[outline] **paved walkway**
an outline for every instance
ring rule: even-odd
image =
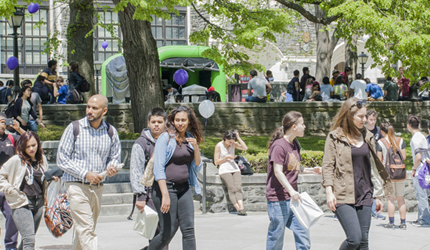
[[[267,213],[250,213],[245,217],[240,217],[234,214],[223,213],[219,214],[204,214],[196,213],[195,218],[197,246],[198,250],[224,250],[235,249],[264,250],[267,230],[269,222]],[[382,227],[388,221],[373,220],[370,232],[370,249],[411,250],[430,249],[430,228],[418,228],[411,225],[409,221],[416,220],[416,213],[408,213],[407,218],[408,230],[389,230]],[[127,221],[125,217],[100,217],[96,231],[99,236],[99,249],[106,250],[139,250],[148,242],[132,230],[134,221]],[[338,221],[334,221],[332,214],[326,214],[311,229],[311,235],[312,249],[321,250],[337,249],[344,238],[344,234]],[[68,232],[63,238],[57,239],[50,235],[43,221],[36,236],[36,249],[71,249],[72,232]],[[286,229],[284,249],[295,249],[292,232]],[[180,232],[178,231],[170,246],[171,250],[182,249]],[[0,221],[3,238],[4,232],[4,218]],[[5,249],[2,242],[2,249]]]

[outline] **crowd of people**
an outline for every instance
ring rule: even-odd
[[[399,179],[387,170],[394,154],[404,161],[406,157],[404,140],[396,136],[393,126],[387,121],[376,126],[377,113],[373,110],[367,110],[366,103],[357,98],[349,98],[338,111],[326,140],[322,167],[305,168],[301,165],[300,146],[297,139],[304,136],[306,127],[302,114],[292,110],[284,116],[281,127],[274,132],[268,143],[268,163],[266,189],[267,209],[270,221],[267,236],[267,249],[283,249],[285,226],[293,231],[297,249],[311,249],[310,230],[301,224],[290,208],[290,201],[301,202],[297,181],[300,174],[322,174],[322,184],[326,192],[327,206],[334,212],[347,237],[339,249],[368,249],[368,239],[373,207],[377,215],[383,209],[382,197],[387,198],[389,222],[384,227],[406,229],[406,205],[404,200],[405,178]],[[108,99],[100,94],[90,97],[87,105],[85,118],[71,123],[64,132],[59,144],[57,156],[58,170],[49,170],[37,133],[24,131],[19,124],[26,122],[21,116],[10,125],[22,136],[7,133],[6,114],[0,114],[0,164],[0,207],[6,219],[5,247],[14,250],[17,246],[18,232],[21,236],[21,249],[34,249],[35,236],[43,214],[45,192],[48,182],[61,180],[65,183],[74,225],[73,249],[97,249],[96,226],[101,207],[104,179],[101,173],[105,171],[108,176],[114,176],[121,161],[121,145],[116,128],[102,120],[108,109]],[[194,222],[193,194],[201,194],[201,189],[196,176],[203,164],[199,147],[203,140],[201,125],[192,109],[185,106],[178,106],[167,114],[160,107],[149,111],[147,127],[133,145],[130,164],[130,179],[133,192],[137,198],[135,206],[142,213],[146,205],[157,211],[159,219],[158,229],[154,237],[144,249],[168,249],[168,245],[178,230],[181,229],[183,249],[196,249]],[[240,170],[235,160],[235,149],[246,151],[248,147],[237,130],[228,130],[215,148],[214,163],[219,166],[219,175],[227,187],[229,199],[240,217],[247,215],[243,200]],[[418,206],[418,219],[411,224],[418,226],[430,226],[428,191],[419,185],[416,174],[429,157],[430,136],[426,138],[420,131],[420,119],[412,114],[407,121],[407,129],[413,135],[410,143],[413,159],[413,180]],[[153,163],[154,184],[149,188],[142,185],[141,179],[152,156]],[[23,103],[30,98],[30,87],[26,86],[19,97]],[[395,200],[397,200],[400,217],[399,224],[395,224]]]
[[[300,73],[298,69],[293,72],[294,76],[287,85],[287,90],[281,94],[287,102],[294,101],[342,101],[352,97],[362,100],[373,101],[425,101],[430,100],[428,87],[421,91],[418,89],[429,81],[427,77],[422,77],[418,82],[411,84],[409,79],[404,76],[404,68],[400,67],[396,77],[388,76],[385,77],[386,80],[382,88],[378,84],[374,83],[368,78],[363,79],[362,74],[357,73],[354,80],[350,77],[352,70],[349,66],[342,72],[336,69],[332,71],[332,77],[323,77],[322,84],[311,75],[308,66],[302,69],[303,74],[300,79]],[[254,87],[248,85],[249,89]]]

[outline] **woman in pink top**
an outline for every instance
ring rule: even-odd
[[[238,215],[246,215],[243,203],[243,199],[241,187],[242,183],[241,178],[241,174],[240,170],[238,166],[234,161],[235,157],[235,148],[242,150],[247,150],[247,147],[243,140],[240,137],[238,131],[230,130],[225,133],[222,141],[217,144],[215,148],[214,159],[215,165],[219,166],[219,174],[221,178],[225,183],[228,189],[229,197],[231,202],[238,212]]]

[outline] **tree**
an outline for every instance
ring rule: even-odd
[[[95,94],[94,75],[94,58],[93,54],[94,48],[94,40],[92,31],[94,22],[94,0],[74,0],[69,2],[70,10],[70,18],[67,30],[67,36],[68,44],[67,48],[68,56],[68,62],[76,61],[79,65],[79,73],[84,76],[91,86],[90,95]]]
[[[114,10],[118,11],[119,19],[123,36],[123,53],[126,63],[127,73],[129,80],[130,93],[132,110],[134,125],[134,131],[139,133],[147,125],[147,115],[150,110],[155,107],[164,108],[164,101],[160,73],[160,65],[157,47],[151,31],[151,23],[153,15],[161,17],[165,19],[170,19],[170,13],[180,14],[174,7],[178,5],[185,6],[191,4],[187,1],[175,0],[148,0],[144,2],[138,2],[126,0],[113,0],[115,6]]]

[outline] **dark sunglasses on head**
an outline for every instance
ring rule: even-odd
[[[355,106],[357,106],[358,109],[361,109],[363,107],[364,103],[363,101],[358,101],[350,107],[353,108]]]

